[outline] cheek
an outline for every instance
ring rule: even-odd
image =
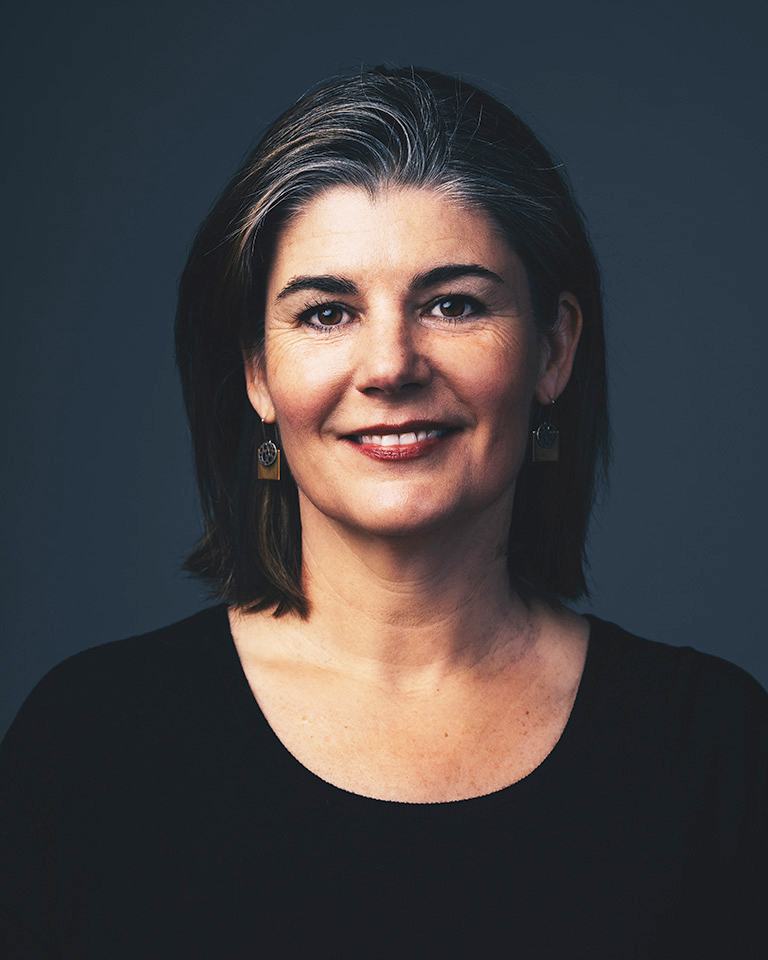
[[[282,437],[286,444],[291,444],[294,434],[305,434],[309,431],[317,431],[318,427],[333,408],[343,388],[342,375],[331,357],[323,355],[322,349],[312,350],[290,350],[286,348],[278,348],[268,352],[267,375],[269,387]]]
[[[538,353],[523,336],[519,338],[497,338],[498,342],[485,345],[482,351],[467,352],[460,369],[464,395],[488,421],[493,431],[507,435],[512,424],[523,423],[527,425],[535,387],[538,363]]]
[[[466,365],[467,375],[465,379],[466,397],[471,398],[480,429],[477,438],[480,445],[472,470],[477,482],[507,483],[517,475],[524,460],[527,447],[538,360],[537,353],[526,350],[523,343],[519,349],[484,353],[484,363],[477,357],[473,366],[469,357]]]
[[[518,462],[526,445],[532,400],[532,389],[529,381],[523,379],[492,389],[487,386],[483,396],[483,408],[488,424],[488,441],[491,446],[492,455],[506,462]]]

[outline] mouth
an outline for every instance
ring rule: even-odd
[[[397,433],[366,434],[352,435],[351,440],[360,444],[367,444],[385,447],[406,446],[415,444],[426,440],[439,438],[446,435],[447,429],[435,429],[423,430],[401,432]]]
[[[361,453],[378,460],[395,460],[410,459],[424,455],[437,447],[451,434],[455,432],[455,428],[424,423],[409,423],[400,425],[380,425],[365,428],[359,433],[346,435],[344,439],[357,446]]]

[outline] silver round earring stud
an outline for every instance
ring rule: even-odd
[[[535,432],[536,442],[544,449],[551,449],[557,443],[559,436],[559,432],[548,420],[539,425]]]
[[[277,459],[278,453],[277,448],[274,442],[270,440],[265,440],[258,448],[257,454],[259,462],[265,467],[268,467],[273,465]]]

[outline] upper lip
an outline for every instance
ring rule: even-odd
[[[441,421],[421,419],[411,420],[397,424],[380,424],[368,426],[345,433],[344,436],[381,435],[403,434],[412,432],[451,429],[451,424]]]

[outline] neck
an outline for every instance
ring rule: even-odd
[[[304,637],[316,641],[323,653],[392,683],[425,680],[494,662],[502,648],[504,661],[522,654],[532,640],[531,614],[510,588],[506,558],[506,538],[498,533],[509,528],[508,507],[501,503],[489,513],[465,524],[408,537],[372,537],[334,523],[310,508],[302,510],[304,586],[312,610],[308,620],[295,625]]]

